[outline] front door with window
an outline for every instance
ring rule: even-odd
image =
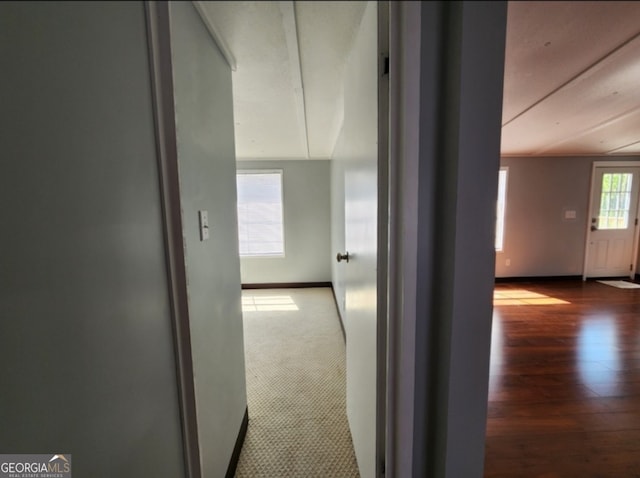
[[[587,244],[587,258],[585,272],[585,277],[604,277],[631,276],[634,272],[634,257],[637,222],[638,194],[640,187],[640,167],[595,167],[593,178],[590,220]]]

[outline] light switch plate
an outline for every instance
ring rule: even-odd
[[[208,211],[204,210],[198,211],[199,221],[200,241],[204,241],[209,239],[209,230],[208,215]]]

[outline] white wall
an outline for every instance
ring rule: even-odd
[[[2,222],[0,257],[0,355],[2,390],[0,413],[0,449],[5,453],[72,453],[74,475],[100,478],[183,477],[184,465],[163,234],[144,7],[142,2],[1,2],[0,7],[0,142],[2,149],[0,180],[0,215]]]
[[[515,157],[501,159],[501,166],[508,167],[504,242],[503,251],[496,253],[495,277],[575,276],[582,275],[585,248],[586,230],[589,214],[588,210],[592,165],[593,161],[640,161],[638,157]],[[576,220],[568,220],[564,218],[565,210],[576,210]]]
[[[272,161],[263,160],[255,161],[242,160],[237,162],[237,170],[258,169],[279,169],[283,171],[283,213],[285,244],[285,257],[241,257],[242,284],[326,282],[331,281],[331,255],[330,242],[331,234],[330,211],[330,160],[294,160]]]
[[[178,155],[187,273],[189,317],[190,322],[199,441],[203,478],[214,478],[225,476],[247,405],[246,397],[239,260],[238,252],[234,133],[231,70],[210,36],[191,2],[172,2],[170,6]],[[210,239],[200,242],[198,219],[198,210],[208,210]]]

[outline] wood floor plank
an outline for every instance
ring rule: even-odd
[[[550,281],[497,285],[493,327],[484,477],[640,477],[640,289],[618,289],[592,281]],[[549,305],[511,304],[511,300],[518,297],[548,298]]]

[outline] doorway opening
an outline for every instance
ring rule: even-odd
[[[252,217],[241,223],[247,238],[241,248],[259,247],[272,253],[241,257],[246,320],[260,313],[280,314],[279,320],[303,311],[297,295],[317,290],[319,286],[333,286],[338,306],[346,328],[346,403],[351,433],[361,475],[378,476],[384,456],[385,365],[386,289],[386,192],[387,104],[388,90],[384,78],[387,37],[386,2],[277,2],[245,2],[243,12],[235,11],[230,2],[212,2],[207,8],[230,20],[225,26],[218,25],[222,34],[235,23],[253,24],[244,34],[254,37],[254,44],[242,46],[240,26],[226,42],[235,59],[234,88],[237,170],[255,174],[262,169],[280,170],[281,191],[273,196],[281,201],[278,220],[266,225],[254,206],[244,204],[244,210]],[[331,84],[324,73],[343,69],[330,58],[332,52],[348,44],[351,52],[339,82],[345,93],[338,103],[341,111],[335,128],[326,114],[333,106]],[[261,244],[250,236],[250,230],[272,233],[276,240]],[[351,254],[351,261],[338,264],[334,258],[347,247]],[[261,31],[264,21],[270,34],[255,38],[255,31]],[[262,66],[267,74],[246,74],[250,70]],[[355,21],[353,27],[340,29],[350,17]],[[345,8],[343,14],[331,16],[327,12]],[[280,56],[267,66],[277,48]],[[249,289],[256,286],[273,288],[269,291]],[[291,327],[299,327],[303,321],[292,320]],[[323,27],[332,34],[322,37]],[[275,105],[269,100],[275,97],[281,98]],[[249,435],[252,426],[250,405]],[[290,82],[293,93],[286,91]]]

